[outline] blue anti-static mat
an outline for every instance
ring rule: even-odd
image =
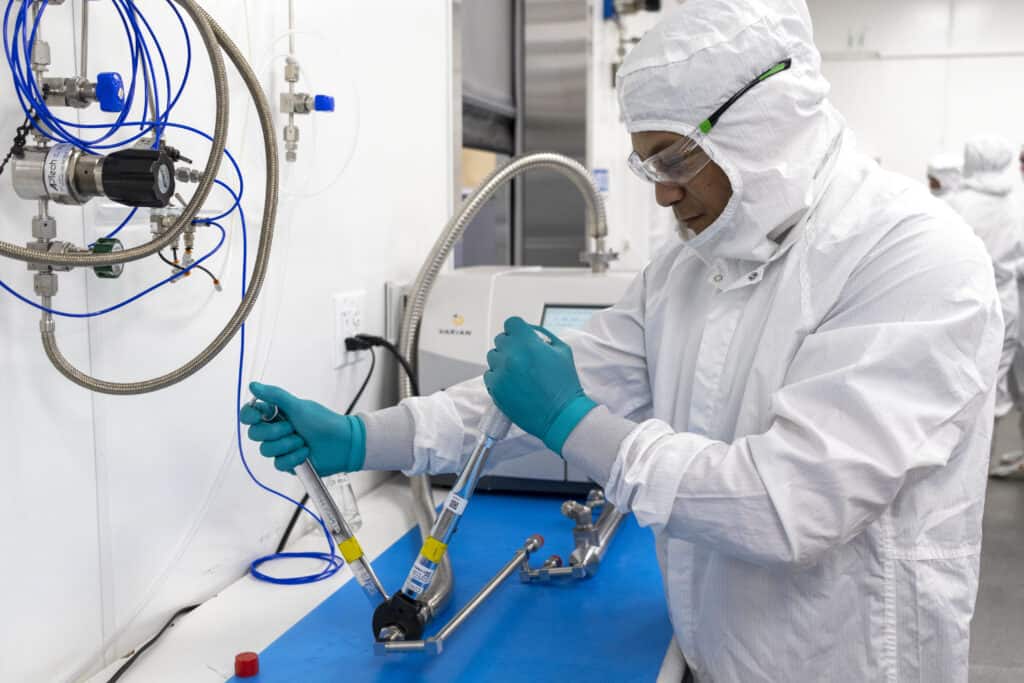
[[[245,681],[314,683],[347,681],[498,681],[523,680],[654,681],[671,634],[651,534],[637,526],[631,515],[623,522],[595,578],[566,584],[522,584],[514,574],[445,642],[443,654],[410,653],[375,656],[370,623],[373,610],[355,580],[348,582],[260,654],[260,674]],[[567,558],[572,548],[572,523],[558,512],[562,498],[479,493],[473,499],[450,548],[456,579],[452,603],[428,627],[427,637],[434,633],[506,563],[529,534],[541,533],[548,543],[532,558],[535,567],[553,552]],[[398,590],[420,546],[418,532],[414,528],[373,563],[388,592]]]

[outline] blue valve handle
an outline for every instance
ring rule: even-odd
[[[314,98],[314,111],[333,112],[335,109],[334,97],[322,94],[317,94]]]
[[[125,103],[123,80],[118,72],[102,72],[97,75],[95,91],[101,110],[105,112],[119,112],[123,110]]]

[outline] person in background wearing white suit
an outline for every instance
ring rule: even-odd
[[[1013,397],[1015,406],[1021,414],[1019,425],[1019,433],[1024,437],[1024,337],[1019,329],[1017,345],[1010,371],[1010,392]],[[1001,455],[992,471],[992,475],[998,477],[1024,477],[1024,450],[1014,449]],[[1024,173],[1024,148],[1018,155],[1019,175],[1012,173],[1015,179],[1013,195],[1015,199],[1015,207],[1020,220],[1020,238],[1024,243],[1024,184],[1020,181]],[[1024,248],[1022,248],[1016,269],[1016,279],[1019,309],[1018,324],[1024,321]]]
[[[1017,276],[1022,256],[1022,218],[1017,190],[1020,183],[1014,167],[1015,154],[1010,142],[995,136],[978,136],[968,141],[964,147],[963,182],[956,192],[945,198],[982,240],[991,258],[1004,319],[1004,341],[997,379],[996,419],[1005,415],[1014,407],[1008,384],[1010,368],[1017,350],[1019,302]]]
[[[947,197],[954,193],[960,188],[962,181],[962,174],[963,156],[950,153],[941,153],[932,158],[928,163],[927,172],[927,178],[930,190],[935,197]]]

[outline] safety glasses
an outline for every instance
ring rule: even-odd
[[[737,92],[692,131],[671,145],[646,159],[642,159],[635,150],[628,157],[629,168],[640,178],[657,184],[684,185],[689,182],[710,162],[710,158],[702,147],[702,142],[729,108],[753,87],[769,78],[790,68],[793,60],[787,59],[776,64],[753,80]]]

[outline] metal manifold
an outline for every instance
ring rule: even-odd
[[[613,506],[607,503],[601,489],[594,489],[589,492],[586,502],[582,504],[572,500],[566,501],[561,508],[562,514],[576,522],[573,532],[575,547],[570,555],[569,564],[565,565],[559,555],[552,555],[538,568],[530,568],[527,564],[520,574],[522,582],[543,582],[566,579],[586,579],[596,574],[610,542],[625,516]],[[595,521],[594,514],[599,509],[600,513]]]

